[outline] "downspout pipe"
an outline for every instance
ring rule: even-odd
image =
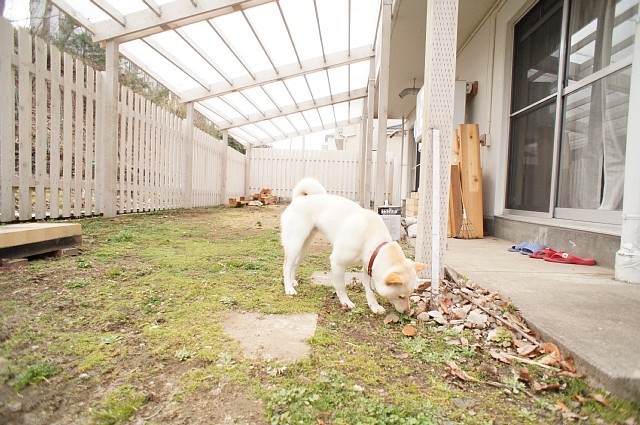
[[[624,196],[622,216],[621,239],[620,250],[616,253],[615,264],[615,280],[626,282],[640,284],[640,194],[637,189],[637,183],[640,179],[640,120],[631,118],[633,114],[640,109],[640,19],[636,19],[636,26],[633,62],[632,67],[629,100],[629,115],[627,131]]]

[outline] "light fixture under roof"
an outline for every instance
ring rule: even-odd
[[[416,80],[414,77],[413,87],[409,87],[404,89],[399,93],[399,97],[402,98],[409,95],[415,95],[419,92],[420,88],[416,88],[415,85]]]

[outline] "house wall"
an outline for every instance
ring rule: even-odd
[[[480,135],[485,134],[489,145],[481,147],[481,159],[483,171],[483,212],[490,229],[494,216],[504,213],[506,169],[508,150],[511,61],[513,24],[535,2],[531,0],[510,0],[501,2],[480,26],[474,35],[458,53],[456,79],[470,81],[478,81],[478,91],[476,96],[467,99],[466,122],[479,124]]]

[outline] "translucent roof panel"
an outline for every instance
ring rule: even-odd
[[[94,40],[103,43],[112,40],[119,42],[120,52],[174,93],[183,102],[194,102],[196,109],[208,118],[221,130],[226,130],[244,144],[262,144],[324,130],[346,123],[356,123],[362,116],[371,61],[374,60],[374,45],[382,0],[224,0],[53,0],[54,4],[73,16],[93,34]]]

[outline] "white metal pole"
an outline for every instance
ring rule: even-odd
[[[431,260],[431,307],[436,309],[439,305],[440,262],[440,247],[438,242],[440,239],[440,130],[436,129],[429,129],[430,141],[432,145],[433,164],[432,175],[432,220],[431,224],[432,240],[437,242],[432,244]],[[423,132],[423,140],[426,139]]]

